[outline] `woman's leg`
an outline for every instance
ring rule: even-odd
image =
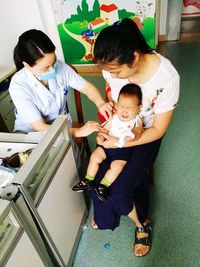
[[[118,176],[121,172],[126,164],[126,161],[124,160],[113,160],[110,165],[110,167],[107,171],[99,184],[96,189],[97,194],[98,198],[102,201],[109,201],[110,191],[110,187],[115,180],[116,180]]]
[[[133,249],[135,256],[142,256],[146,255],[149,251],[150,250],[150,246],[146,245],[139,244],[135,244]],[[134,222],[136,227],[141,227],[145,226],[150,222],[148,221],[150,220],[146,219],[142,226],[139,220],[137,214],[135,206],[132,211],[128,214],[128,217]],[[143,238],[147,238],[149,237],[149,233],[138,232],[140,233],[136,233],[136,237],[139,239]]]
[[[148,191],[149,187],[148,182],[148,171],[149,163],[152,159],[152,156],[156,155],[159,149],[161,139],[151,143],[135,147],[133,147],[132,157],[127,163],[125,167],[111,187],[110,196],[108,202],[103,202],[98,199],[95,191],[93,190],[90,191],[94,206],[94,218],[96,223],[100,229],[109,229],[114,230],[119,224],[121,214],[122,215],[128,215],[132,210],[135,204],[137,211],[137,217],[140,223],[144,223],[147,217],[148,209]],[[101,181],[102,177],[104,177],[106,172],[109,167],[110,163],[105,160],[100,166],[99,170],[96,177],[98,183]]]

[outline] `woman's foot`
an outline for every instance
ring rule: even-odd
[[[144,226],[136,226],[135,233],[135,238],[134,251],[134,255],[140,257],[144,256],[148,254],[151,248],[151,233],[152,229],[150,225],[150,221],[148,220],[147,219],[143,225]]]
[[[94,216],[92,216],[91,220],[91,224],[92,228],[96,230],[97,228],[98,230],[98,225],[96,223],[94,219]]]

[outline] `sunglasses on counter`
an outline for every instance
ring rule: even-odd
[[[5,167],[13,169],[17,171],[25,162],[33,150],[34,149],[29,149],[24,152],[19,152],[14,154],[9,157],[1,158],[0,156],[0,158],[2,161],[1,165]]]

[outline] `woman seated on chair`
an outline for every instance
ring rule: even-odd
[[[14,61],[16,66],[17,72],[12,78],[9,89],[10,94],[15,106],[15,114],[16,118],[15,123],[14,132],[22,132],[27,133],[31,131],[46,131],[59,114],[66,114],[69,122],[71,123],[71,118],[68,112],[66,103],[67,99],[67,95],[70,87],[74,88],[87,96],[97,107],[99,111],[103,116],[108,117],[112,110],[112,103],[105,103],[105,102],[96,88],[96,87],[87,81],[78,74],[68,65],[59,60],[57,60],[55,52],[55,46],[46,34],[39,30],[33,29],[25,32],[19,37],[18,42],[14,50]],[[71,128],[71,134],[75,137],[83,137],[99,130],[99,123],[95,121],[90,121],[80,128]]]
[[[133,249],[135,256],[144,256],[151,250],[151,233],[152,229],[148,217],[149,189],[148,168],[155,160],[163,137],[166,132],[176,108],[179,96],[179,75],[169,60],[154,51],[149,46],[134,22],[130,19],[123,19],[121,22],[107,27],[101,31],[96,40],[94,48],[94,57],[96,62],[102,70],[104,78],[111,89],[111,96],[113,101],[117,102],[119,92],[122,86],[129,83],[134,83],[140,85],[142,92],[142,107],[143,105],[144,130],[139,138],[124,142],[123,147],[131,147],[132,150],[130,158],[124,168],[110,188],[109,202],[104,202],[100,201],[94,190],[90,190],[94,205],[94,216],[91,222],[94,229],[110,229],[114,230],[119,224],[121,215],[127,215],[135,224],[135,240]],[[106,148],[116,148],[120,139],[107,134],[103,134],[104,140],[99,140],[98,144]],[[110,164],[104,161],[100,167],[96,177],[97,182],[100,182]]]

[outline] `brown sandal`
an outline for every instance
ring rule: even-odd
[[[136,244],[137,245],[140,245],[149,247],[149,250],[143,255],[136,255],[134,256],[142,257],[146,255],[150,252],[152,243],[151,242],[151,236],[152,228],[150,224],[150,221],[146,226],[136,227],[135,232],[135,237],[134,248]],[[139,238],[137,236],[138,233],[144,233],[149,235],[147,237],[143,237]]]

